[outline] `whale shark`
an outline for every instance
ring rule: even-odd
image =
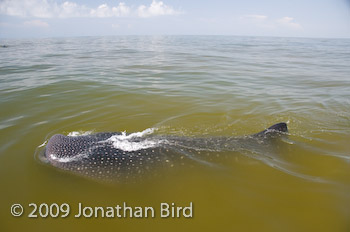
[[[128,134],[124,132],[101,132],[92,134],[75,136],[67,136],[60,134],[53,135],[48,141],[43,151],[43,157],[47,163],[59,169],[85,177],[101,180],[127,180],[140,178],[152,174],[157,169],[172,168],[184,165],[194,165],[198,164],[211,166],[217,163],[221,154],[228,154],[226,152],[259,149],[264,145],[271,145],[275,140],[288,133],[287,124],[282,122],[274,125],[258,133],[239,137],[229,136],[203,137],[192,137],[169,135],[162,135],[154,134],[154,129],[150,128],[140,132],[132,133]]]

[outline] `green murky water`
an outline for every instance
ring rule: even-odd
[[[350,231],[350,56],[350,40],[203,36],[129,37],[97,37],[0,41],[9,46],[0,50],[0,184],[0,227],[2,231],[35,230],[63,231],[69,228],[90,231],[98,229],[128,231],[177,231],[181,230],[204,231]],[[206,136],[239,136],[254,133],[280,121],[288,122],[290,135],[282,140],[279,149],[273,152],[260,151],[227,153],[220,167],[203,166],[179,167],[173,172],[159,173],[158,177],[130,184],[106,184],[79,177],[59,170],[41,162],[35,155],[41,145],[55,133],[117,131],[137,132],[156,127],[158,134],[199,137]],[[153,218],[75,218],[79,203],[88,206],[115,206],[124,202],[131,206],[153,206],[157,214]],[[72,212],[65,218],[27,218],[31,210],[30,203],[69,204]],[[160,218],[159,209],[161,202],[183,207],[193,203],[193,218]],[[20,217],[11,216],[11,204],[23,204],[24,214]]]

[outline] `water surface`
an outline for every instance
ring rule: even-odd
[[[0,41],[9,46],[0,49],[0,170],[1,182],[0,205],[1,227],[7,231],[41,229],[59,231],[66,229],[67,225],[76,229],[93,230],[101,229],[178,231],[182,229],[200,231],[219,230],[258,231],[350,231],[350,77],[350,39],[320,39],[210,36],[126,36],[122,37],[94,37],[12,40]],[[104,184],[60,171],[41,162],[35,154],[50,136],[57,133],[117,131],[137,132],[156,127],[156,134],[193,137],[214,136],[241,136],[258,132],[279,121],[288,122],[290,133],[288,137],[281,140],[277,149],[252,149],[245,151],[225,153],[219,167],[202,166],[183,167],[134,184]],[[79,202],[92,206],[111,206],[125,202],[134,206],[153,206],[157,209],[162,201],[184,206],[193,201],[195,217],[175,219],[77,219],[72,216],[64,219],[28,219],[25,215],[19,218],[11,217],[10,206],[15,203],[24,204],[27,216],[29,209],[27,205],[31,203],[68,203],[75,209]]]

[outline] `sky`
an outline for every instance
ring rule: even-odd
[[[66,37],[81,36],[134,35],[225,35],[258,36],[299,37],[344,38],[350,38],[350,0],[216,0],[92,0],[0,0],[0,38]]]

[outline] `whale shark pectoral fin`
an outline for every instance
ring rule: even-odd
[[[282,122],[273,125],[266,129],[258,133],[252,135],[252,136],[257,137],[272,137],[285,134],[288,133],[288,128],[286,123]]]

